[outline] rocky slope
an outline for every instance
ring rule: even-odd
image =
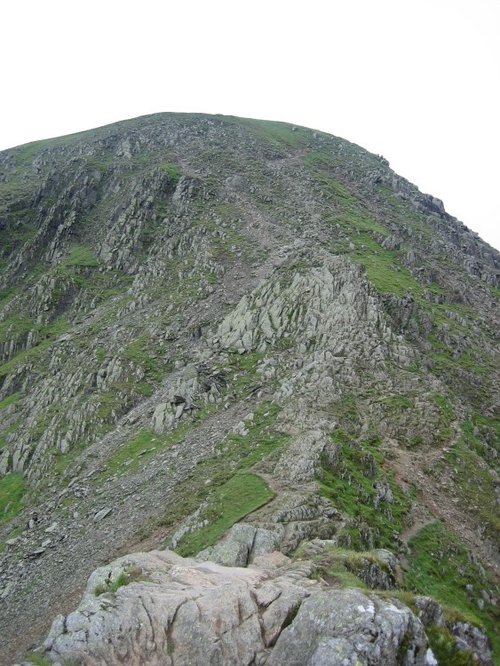
[[[51,660],[66,663],[226,664],[268,664],[288,666],[366,663],[432,665],[437,663],[424,632],[445,628],[443,610],[429,597],[415,596],[414,612],[397,599],[355,589],[342,589],[328,584],[323,578],[312,580],[311,575],[324,572],[325,562],[335,559],[335,544],[317,541],[306,545],[310,550],[322,552],[321,566],[313,561],[292,562],[282,554],[260,555],[249,568],[225,567],[209,562],[184,559],[169,551],[155,551],[128,556],[98,570],[91,576],[83,599],[77,611],[57,618],[43,647]],[[478,630],[456,622],[451,628],[464,650],[478,654],[484,664],[491,661],[487,638]],[[363,561],[383,575],[386,564],[369,554]]]
[[[184,557],[197,554],[223,565],[244,567],[256,557],[277,550],[294,559],[305,540],[326,539],[337,561],[384,548],[397,558],[396,594],[406,594],[403,615],[420,635],[421,656],[429,644],[442,663],[468,663],[475,648],[455,636],[458,624],[494,634],[498,592],[498,406],[499,254],[446,212],[442,204],[392,172],[386,160],[336,137],[284,124],[215,116],[161,114],[0,152],[0,516],[0,633],[5,664],[42,642],[55,615],[73,610],[92,570],[127,552],[168,546]],[[363,581],[336,571],[334,595],[327,583],[316,583],[318,604],[346,604]],[[447,621],[424,631],[411,607],[420,596],[435,596]],[[132,604],[141,580],[109,593]],[[221,538],[242,519],[253,540]],[[300,610],[291,626],[299,641],[308,623]],[[342,644],[342,635],[328,630],[317,644]],[[280,664],[278,653],[263,641],[262,658]],[[101,604],[103,599],[88,588],[82,604]],[[250,590],[259,576],[237,572]],[[153,556],[172,565],[174,555]],[[262,611],[254,610],[254,622],[262,624]]]

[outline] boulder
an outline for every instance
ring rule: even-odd
[[[325,588],[320,582],[310,579],[311,567],[302,562],[294,563],[281,554],[260,555],[249,568],[227,567],[211,562],[185,559],[167,550],[131,554],[95,571],[90,578],[78,609],[66,616],[57,616],[43,647],[38,652],[39,657],[58,663],[125,665],[139,664],[183,666],[241,664],[344,666],[353,664],[423,666],[432,663],[423,625],[410,609],[398,601],[381,599],[356,589]]]

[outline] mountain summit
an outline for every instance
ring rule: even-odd
[[[492,664],[500,649],[493,632],[498,612],[498,509],[499,371],[498,358],[500,254],[445,211],[443,204],[393,172],[386,160],[338,137],[282,123],[195,114],[158,114],[0,152],[0,652],[5,664],[28,657],[30,663],[135,664]]]

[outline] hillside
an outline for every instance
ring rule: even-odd
[[[200,556],[221,564],[245,566],[258,554],[279,550],[297,565],[307,554],[325,588],[379,587],[359,564],[360,558],[380,565],[380,548],[396,555],[392,580],[382,584],[410,608],[419,594],[434,597],[444,608],[446,622],[424,634],[441,663],[472,663],[473,641],[455,658],[457,625],[477,626],[495,641],[493,628],[498,620],[499,526],[498,505],[500,254],[445,211],[443,204],[393,172],[385,159],[337,137],[285,124],[221,116],[156,114],[57,139],[29,144],[0,153],[0,631],[4,664],[21,658],[43,641],[55,616],[75,609],[91,571],[124,554],[167,547],[184,557]],[[224,535],[239,521],[266,538],[266,548]]]

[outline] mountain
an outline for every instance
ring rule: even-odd
[[[498,617],[499,525],[498,512],[499,370],[498,359],[500,254],[445,211],[442,203],[391,171],[388,161],[338,137],[287,124],[220,116],[160,113],[57,139],[33,143],[0,152],[0,632],[4,664],[22,658],[42,643],[55,618],[45,650],[34,653],[31,663],[201,663],[195,655],[217,649],[210,663],[254,663],[487,664],[500,655],[494,628]],[[230,620],[247,652],[230,653],[223,629],[231,603],[240,610]],[[349,643],[345,633],[357,625],[363,604],[377,612],[361,631],[373,638]],[[308,655],[282,645],[303,645],[330,612],[339,615],[338,627],[324,626]],[[198,622],[178,609],[192,596],[206,600]],[[261,645],[240,638],[247,617],[262,628]],[[149,639],[136,630],[139,599],[153,629]],[[185,596],[174,609],[160,607],[181,585]],[[355,661],[329,661],[334,646]],[[180,566],[187,573],[181,584],[173,574]],[[73,612],[92,573],[81,606]]]

